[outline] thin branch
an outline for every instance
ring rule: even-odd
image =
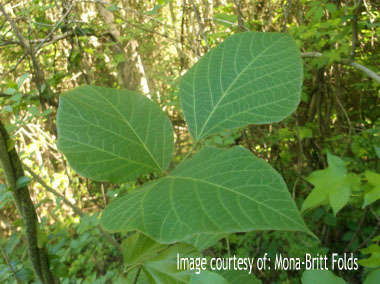
[[[377,82],[380,83],[380,77],[378,74],[364,66],[356,62],[352,61],[348,59],[343,58],[338,62],[345,64],[345,65],[349,65],[363,72],[367,75],[373,79]],[[304,52],[306,53],[301,53],[301,57],[304,58],[317,58],[322,56],[323,54],[319,52]]]
[[[29,43],[22,34],[14,22],[11,18],[6,12],[2,4],[0,2],[0,11],[7,20],[9,23],[13,31],[21,44],[24,48],[25,50],[30,56],[32,60],[34,69],[35,69],[35,80],[34,80],[37,86],[38,91],[40,95],[42,94],[41,83],[42,79],[41,81],[42,74],[36,57]]]
[[[190,2],[193,8],[199,27],[199,30],[205,42],[208,49],[209,51],[210,49],[210,47],[206,36],[204,32],[204,29],[199,12],[196,6],[195,5],[193,0],[190,0]]]
[[[234,0],[235,8],[238,20],[238,25],[240,29],[244,31],[244,30],[248,30],[247,29],[244,24],[243,17],[241,10],[240,0]]]
[[[55,25],[50,31],[48,34],[40,44],[35,48],[34,52],[36,53],[44,44],[58,28],[63,21],[69,14],[72,9],[76,3],[76,0],[73,0],[72,4],[69,7],[66,12]]]
[[[60,197],[65,204],[71,208],[72,208],[75,213],[81,217],[83,217],[84,213],[76,206],[71,202],[62,194],[46,184],[33,170],[23,163],[23,167],[30,173],[34,180],[38,182],[42,186],[49,192],[53,194],[58,197]]]

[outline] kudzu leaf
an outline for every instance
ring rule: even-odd
[[[162,243],[170,243],[186,240],[199,233],[214,234],[223,234],[256,230],[285,230],[310,232],[305,225],[289,192],[281,176],[266,162],[256,157],[249,151],[242,147],[234,147],[229,149],[205,148],[198,152],[190,159],[184,161],[166,177],[149,183],[142,188],[123,196],[118,197],[107,206],[102,215],[101,224],[107,231],[112,232],[138,230]]]
[[[302,275],[302,276],[301,280],[302,284],[311,284],[309,283],[318,284],[346,284],[346,282],[341,278],[335,275],[333,272],[325,270],[306,270]]]
[[[316,171],[310,174],[307,180],[314,185],[314,189],[307,197],[302,206],[301,212],[305,212],[306,210],[310,210],[322,205],[329,204],[331,206],[335,216],[348,202],[352,191],[360,189],[360,177],[352,173],[347,173],[347,170],[343,160],[327,152],[328,168]]]
[[[58,147],[65,155],[71,167],[79,174],[97,181],[110,181],[114,183],[119,183],[130,181],[143,174],[154,172],[164,172],[168,167],[174,150],[172,125],[167,117],[158,106],[142,95],[131,91],[84,85],[66,93],[60,96],[60,101],[57,119],[58,135]]]
[[[262,124],[280,121],[294,111],[299,103],[300,99],[302,80],[302,59],[294,41],[290,35],[283,33],[244,32],[229,37],[221,44],[213,49],[197,62],[182,78],[180,84],[180,101],[189,130],[194,139],[198,140],[227,128],[234,128],[252,124]]]

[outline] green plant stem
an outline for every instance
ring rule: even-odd
[[[21,162],[15,149],[8,151],[7,148],[7,141],[9,140],[9,136],[0,120],[0,164],[3,170],[6,182],[11,191],[15,205],[23,221],[25,229],[27,247],[29,255],[34,271],[41,282],[45,284],[60,283],[60,282],[52,273],[49,268],[48,259],[48,254],[44,248],[39,248],[37,244],[37,237],[36,226],[38,223],[37,216],[34,205],[30,197],[28,187],[25,186],[16,190],[16,185],[18,178],[24,176],[24,173]]]
[[[134,279],[133,284],[136,284],[138,280],[141,270],[141,266],[140,266],[137,271]]]

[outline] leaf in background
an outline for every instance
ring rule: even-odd
[[[205,148],[198,152],[190,159],[185,160],[167,177],[149,183],[142,188],[126,195],[118,197],[107,206],[102,215],[101,224],[107,231],[113,232],[138,230],[162,243],[170,243],[186,240],[199,233],[220,234],[258,230],[281,230],[302,231],[311,234],[304,223],[290,194],[282,178],[269,164],[253,155],[250,151],[241,147],[235,147],[228,149]]]
[[[362,259],[358,261],[359,264],[363,266],[370,267],[379,267],[380,265],[380,246],[377,244],[372,244],[366,248],[360,250],[361,253],[365,255],[370,254],[370,257],[366,259]]]
[[[367,177],[369,187],[370,189],[366,191],[364,198],[363,208],[367,206],[380,199],[380,175],[370,171],[366,171],[365,174],[366,179]]]
[[[327,152],[328,168],[316,171],[310,174],[307,180],[314,185],[314,189],[307,197],[302,206],[301,213],[305,212],[306,210],[310,210],[325,204],[330,204],[335,216],[348,202],[352,191],[360,189],[360,177],[352,173],[347,174],[347,170],[343,160]]]
[[[325,270],[305,270],[307,271],[303,272],[301,280],[302,284],[311,284],[309,283],[316,284],[346,284],[346,282],[341,278],[335,275],[333,272]]]
[[[145,261],[142,267],[142,271],[143,270],[150,283],[154,284],[181,283],[189,283],[190,276],[195,271],[185,270],[177,270],[177,253],[181,257],[193,258],[200,257],[200,253],[193,247],[189,245],[185,244],[176,244],[163,251],[157,256]]]
[[[301,126],[300,128],[299,126],[299,131],[301,141],[302,140],[306,138],[312,138],[313,136],[312,129],[309,129],[311,128]]]
[[[198,274],[194,273],[191,276],[189,284],[228,284],[231,282],[229,282],[222,276],[220,274],[208,271],[202,271],[202,272]]]
[[[19,90],[23,84],[27,78],[28,78],[30,74],[28,73],[26,73],[22,75],[17,79],[17,84]]]
[[[158,106],[142,95],[131,91],[84,85],[60,96],[60,101],[57,119],[58,135],[58,147],[65,155],[71,167],[79,174],[97,181],[109,181],[115,183],[120,183],[132,180],[145,173],[158,172],[164,172],[169,164],[174,150],[173,141],[173,131],[172,126],[168,118]]]
[[[123,255],[126,265],[131,266],[144,262],[144,261],[157,255],[161,251],[167,247],[167,245],[160,244],[148,237],[141,233],[137,232],[123,241],[122,246]]]
[[[261,124],[278,122],[295,110],[300,100],[302,80],[302,60],[298,50],[291,36],[284,33],[245,32],[231,36],[217,47],[213,49],[195,64],[182,78],[180,84],[180,101],[191,135],[197,140],[227,128],[234,128],[251,124]]]

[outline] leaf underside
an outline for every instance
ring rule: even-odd
[[[84,85],[60,96],[60,102],[57,119],[58,135],[58,147],[65,155],[73,169],[81,175],[97,181],[110,181],[114,183],[120,183],[132,180],[145,173],[164,172],[168,167],[174,150],[172,125],[167,117],[158,106],[142,95],[131,91]]]
[[[302,60],[298,50],[291,36],[283,33],[244,32],[231,36],[217,47],[213,49],[201,59],[182,77],[180,85],[180,99],[185,118],[191,134],[195,140],[214,134],[224,129],[240,127],[250,124],[262,124],[276,122],[281,120],[294,111],[299,103],[302,83]]]
[[[161,243],[170,243],[187,240],[193,236],[201,233],[210,234],[220,234],[258,230],[286,230],[310,232],[305,225],[281,177],[270,165],[254,156],[251,152],[241,147],[234,147],[228,150],[212,148],[204,148],[189,159],[180,164],[171,174],[166,177],[148,184],[132,193],[118,197],[107,206],[102,215],[101,224],[108,231],[112,232],[136,230],[140,231]]]

